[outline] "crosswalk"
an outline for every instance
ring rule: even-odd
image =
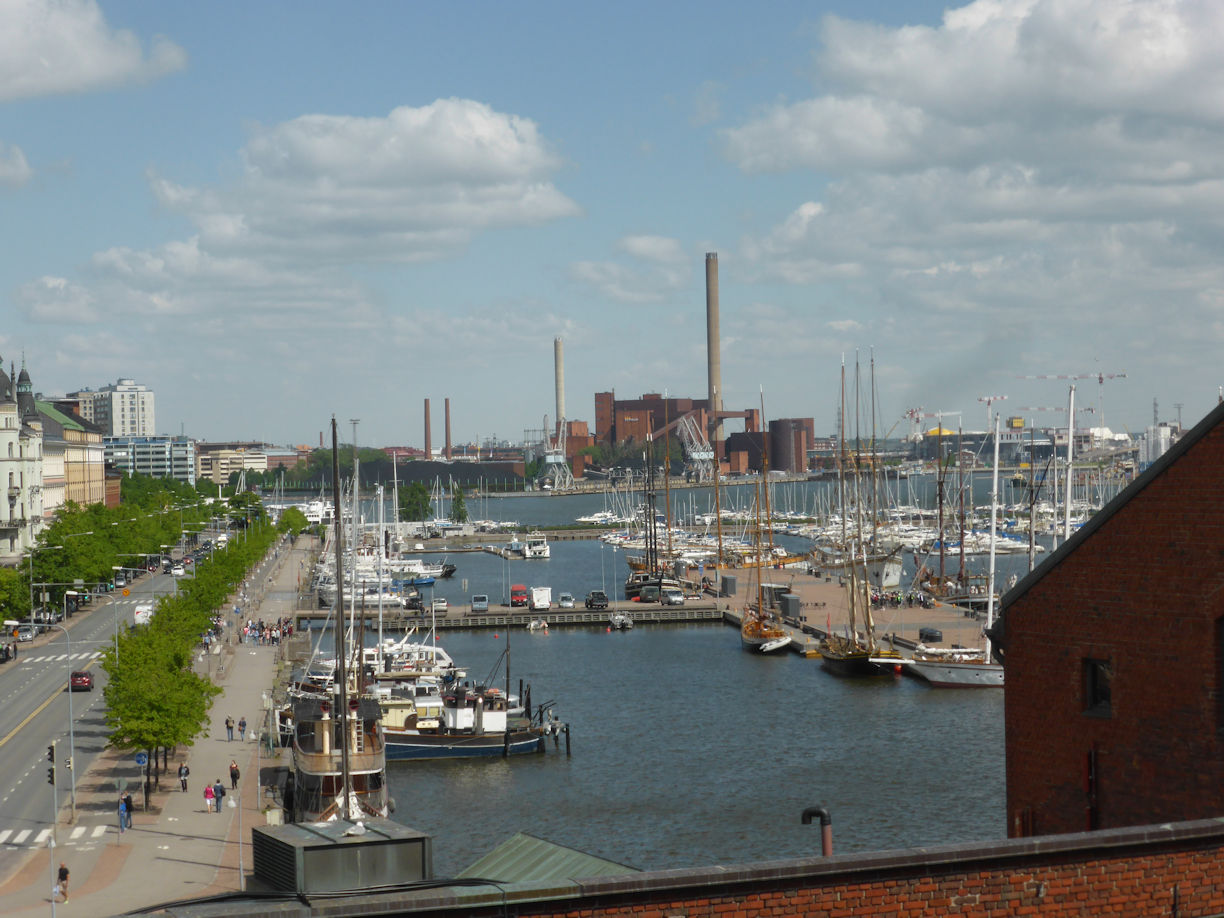
[[[10,850],[18,848],[45,848],[52,831],[50,827],[38,829],[0,829],[0,846]],[[89,826],[80,825],[70,828],[64,827],[57,830],[57,845],[85,845],[105,836],[109,832],[118,832],[117,825],[102,824]]]
[[[28,662],[59,662],[76,661],[85,662],[101,657],[101,652],[93,651],[95,652],[81,652],[69,654],[65,653],[55,654],[44,654],[32,656],[23,655],[19,655],[18,659]]]

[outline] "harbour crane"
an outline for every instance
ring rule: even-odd
[[[986,406],[987,430],[991,425],[991,410],[992,404],[996,401],[1006,400],[1009,397],[1005,395],[992,395],[977,398],[979,402],[984,402]]]
[[[904,411],[904,416],[911,421],[910,441],[916,441],[920,439],[919,422],[927,418],[940,418],[940,427],[942,431],[942,418],[953,415],[960,417],[962,412],[958,410],[927,412],[921,406]]]
[[[1073,381],[1087,379],[1095,379],[1098,383],[1098,397],[1097,414],[1099,418],[1099,423],[1102,429],[1105,425],[1103,407],[1103,387],[1106,380],[1110,380],[1127,378],[1127,372],[1106,373],[1101,371],[1096,372],[1073,374],[1059,374],[1027,375],[1016,377],[1020,379],[1053,379]]]

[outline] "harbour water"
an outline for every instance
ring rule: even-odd
[[[941,691],[902,677],[863,682],[839,680],[822,671],[818,662],[791,653],[762,657],[742,652],[736,630],[716,624],[638,627],[629,632],[554,627],[547,633],[517,630],[510,636],[511,688],[529,682],[535,703],[556,699],[558,717],[571,724],[571,756],[566,757],[564,739],[546,754],[503,761],[391,763],[389,779],[396,820],[434,836],[437,875],[453,874],[517,831],[523,831],[637,868],[656,869],[806,856],[819,851],[819,829],[799,823],[803,808],[823,804],[833,815],[835,850],[841,852],[889,849],[1005,837],[1002,690]],[[509,561],[482,552],[455,554],[456,578],[438,583],[434,595],[464,604],[473,592],[487,593],[494,604],[505,600],[509,584],[548,585],[581,599],[589,588],[617,589],[626,572],[624,555],[597,541],[553,542],[551,561]],[[501,517],[470,507],[474,514],[543,527],[565,523],[600,506],[600,497],[564,498],[542,496],[494,500]],[[440,641],[473,678],[489,677],[506,645],[506,633],[446,631]],[[1025,571],[1024,557],[1000,558],[999,579]],[[982,571],[986,559],[974,558],[973,570]]]

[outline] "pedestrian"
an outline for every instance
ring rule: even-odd
[[[57,875],[57,883],[55,888],[55,892],[62,895],[64,903],[69,902],[69,870],[64,862],[61,862]]]
[[[231,782],[231,789],[237,789],[240,772],[235,760],[232,759],[229,767],[229,771]]]
[[[187,792],[187,779],[190,773],[189,768],[185,763],[180,763],[178,770],[178,775],[180,782],[182,791]]]
[[[124,812],[126,824],[126,828],[132,828],[133,801],[130,792],[126,792],[123,796]]]
[[[206,812],[212,813],[215,799],[214,786],[206,784],[204,789],[203,794],[205,800]]]
[[[217,778],[213,787],[214,803],[219,813],[223,804],[223,800],[226,794],[226,790],[221,782],[220,778]]]
[[[118,800],[118,819],[120,834],[124,832],[127,826],[126,801],[124,795],[121,794]]]
[[[231,715],[226,717],[225,724],[227,735],[227,741],[232,741],[234,729],[234,721]]]
[[[245,716],[242,716],[239,721],[238,725],[240,741],[245,741],[245,735],[247,724]]]

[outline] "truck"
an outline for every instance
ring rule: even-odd
[[[530,601],[530,609],[533,611],[542,611],[550,609],[552,600],[551,593],[551,587],[541,586],[534,586],[531,588]]]
[[[524,607],[528,605],[528,591],[526,585],[520,584],[513,584],[510,589],[511,607]]]
[[[153,605],[149,603],[144,604],[139,604],[135,607],[134,614],[134,623],[137,625],[148,625],[154,613]]]

